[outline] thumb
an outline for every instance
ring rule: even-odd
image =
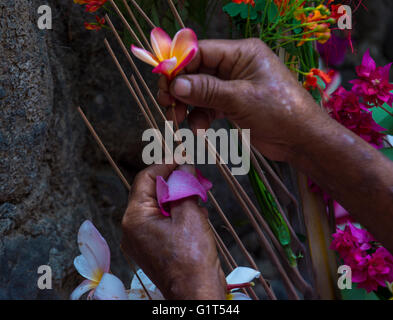
[[[237,103],[233,103],[236,93],[237,81],[230,81],[222,80],[213,76],[202,74],[198,74],[194,75],[189,75],[179,76],[171,83],[170,90],[171,95],[181,102],[195,106],[202,107],[206,107],[226,112],[232,112],[237,110],[229,110],[232,106],[236,108]]]
[[[207,212],[201,207],[199,205],[197,196],[192,196],[183,199],[171,202],[170,210],[172,219],[173,219],[178,223],[182,223],[190,217],[194,217],[195,221],[195,215],[200,216],[207,220]],[[179,165],[178,170],[182,171],[187,172],[196,176],[195,166],[191,165]]]

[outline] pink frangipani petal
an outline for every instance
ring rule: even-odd
[[[152,47],[157,58],[161,61],[169,59],[171,50],[172,40],[168,34],[162,29],[158,27],[156,27],[151,31],[151,35],[150,38]]]
[[[140,48],[133,45],[131,45],[131,50],[134,55],[139,59],[145,62],[146,63],[151,65],[155,67],[158,66],[159,62],[157,60],[150,52],[145,50],[145,49]]]
[[[172,72],[171,75],[172,79],[173,78],[183,69],[189,64],[196,55],[197,53],[197,49],[193,48],[189,53],[176,67]]]
[[[176,170],[169,176],[167,183],[160,175],[156,179],[156,188],[157,198],[162,214],[166,216],[170,216],[170,214],[165,208],[165,204],[174,201],[186,198],[192,196],[199,196],[203,201],[207,201],[207,191],[212,188],[212,184],[207,179],[203,177],[201,173],[197,171],[197,177],[190,173],[184,171]]]
[[[152,72],[162,74],[168,77],[169,77],[173,70],[176,66],[177,65],[177,61],[176,57],[173,57],[173,58],[166,60],[165,60],[161,62],[154,68]]]

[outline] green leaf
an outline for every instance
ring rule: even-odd
[[[391,148],[384,148],[380,150],[386,157],[393,161],[393,148],[389,147]]]
[[[239,15],[243,19],[247,19],[250,13],[250,18],[251,20],[255,20],[258,16],[256,9],[253,7],[244,3],[236,4],[238,3],[229,3],[223,7],[224,12],[228,13],[231,17],[235,17]]]
[[[372,113],[372,116],[375,122],[385,129],[390,132],[393,132],[393,117],[388,113],[386,111],[379,107],[375,107],[371,109]],[[384,104],[383,107],[390,112],[393,113],[393,108],[386,104]]]
[[[341,290],[341,292],[343,300],[379,300],[377,296],[376,296],[374,292],[367,293],[365,289],[357,288],[355,283],[352,284],[352,289],[347,289]]]
[[[248,10],[247,5],[243,3],[239,4],[233,3],[233,2],[228,4],[223,7],[224,12],[228,13],[231,17],[235,17],[240,14],[242,13],[245,9],[248,15]]]
[[[258,11],[263,12],[264,9],[266,4],[266,0],[256,0],[255,3],[255,10]]]

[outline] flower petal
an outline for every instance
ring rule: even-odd
[[[130,300],[149,300],[149,298],[146,293],[141,284],[141,283],[142,282],[148,292],[150,296],[153,300],[164,300],[164,298],[161,292],[160,291],[141,269],[140,268],[137,272],[137,273],[141,281],[140,282],[136,275],[134,275],[133,279],[132,279],[130,291],[128,296]]]
[[[158,66],[159,63],[156,57],[155,57],[148,51],[144,49],[131,45],[131,50],[134,55],[139,59],[145,62],[146,63],[151,65],[155,67]]]
[[[83,255],[78,255],[74,260],[74,265],[79,274],[86,278],[90,280],[95,280],[95,273],[97,269],[89,265],[89,264]]]
[[[155,27],[151,32],[150,38],[152,47],[156,56],[160,62],[168,59],[170,59],[170,57],[172,41],[169,35],[162,29],[158,27]]]
[[[77,300],[85,293],[89,290],[93,289],[94,288],[94,284],[92,281],[88,280],[84,280],[79,286],[75,288],[73,292],[71,293],[70,298],[72,300]]]
[[[195,56],[197,52],[197,49],[192,49],[189,53],[176,67],[172,72],[171,75],[172,78],[176,76],[178,72],[179,72],[189,64]]]
[[[232,294],[231,292],[232,298],[232,300],[253,300],[250,297],[243,293],[237,292],[233,292]]]
[[[227,284],[233,284],[247,283],[260,276],[260,272],[251,268],[245,267],[236,267],[226,278]]]
[[[201,178],[202,176],[200,172],[198,173],[196,178],[193,174],[184,171],[176,170],[172,172],[166,183],[162,177],[158,176],[156,179],[156,190],[158,202],[162,213],[166,216],[171,215],[164,209],[164,204],[181,199],[196,195],[200,197],[203,201],[207,201],[207,196],[206,192],[211,188],[212,184],[208,182],[204,177],[201,184]]]
[[[177,57],[178,65],[182,64],[183,60],[194,50],[194,56],[198,50],[198,42],[196,34],[193,30],[188,28],[184,28],[177,32],[173,40],[171,50],[170,57]],[[192,57],[189,61],[194,57]]]
[[[84,257],[85,261],[76,258],[78,267],[76,266],[79,272],[79,268],[85,273],[93,274],[97,276],[109,271],[110,263],[110,251],[106,241],[90,221],[86,220],[81,226],[78,233],[78,243],[80,251]],[[88,272],[87,268],[90,268],[90,271]],[[95,279],[93,280],[99,281],[99,279]]]
[[[158,73],[163,74],[169,78],[173,70],[176,66],[177,65],[177,61],[176,57],[173,57],[173,58],[160,62],[156,68],[154,68],[152,72],[154,73]]]
[[[102,277],[102,278],[99,284],[95,290],[93,298],[99,300],[128,300],[125,288],[123,284],[120,279],[113,275],[106,272]]]

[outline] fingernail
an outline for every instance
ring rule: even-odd
[[[176,96],[185,97],[190,95],[191,93],[191,83],[189,80],[185,79],[177,79],[174,84],[174,88],[173,89]]]

